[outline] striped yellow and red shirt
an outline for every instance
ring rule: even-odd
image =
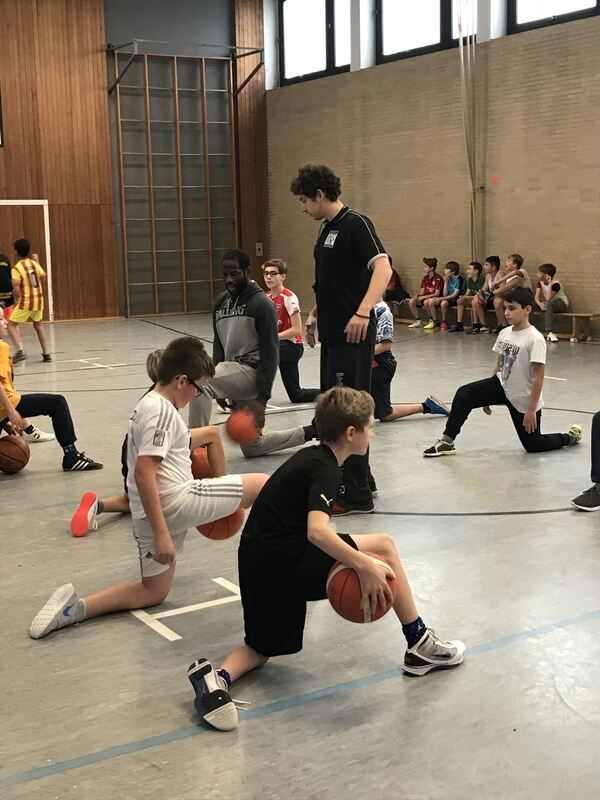
[[[16,391],[14,385],[13,364],[9,346],[4,341],[0,340],[0,383],[3,387],[6,393],[7,397],[13,408],[19,404],[21,397]],[[8,410],[1,401],[0,404],[0,420],[4,420],[8,414]]]
[[[44,306],[42,279],[46,277],[46,273],[39,263],[30,258],[25,258],[18,261],[12,268],[12,278],[13,284],[18,283],[21,294],[20,298],[14,307],[27,311],[34,311],[43,310]]]

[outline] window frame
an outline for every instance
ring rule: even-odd
[[[350,64],[335,67],[335,29],[334,0],[325,0],[326,30],[326,69],[289,78],[285,78],[285,42],[283,18],[283,6],[287,0],[278,0],[278,38],[279,60],[279,85],[282,87],[330,76],[350,72]]]
[[[440,41],[434,44],[386,55],[383,54],[383,0],[376,0],[375,12],[376,38],[376,61],[377,65],[454,48],[459,46],[459,39],[452,38],[452,3],[445,0],[440,0]]]
[[[596,0],[595,6],[591,8],[543,18],[529,22],[517,24],[517,6],[518,0],[507,0],[507,35],[511,35],[532,30],[596,16],[600,13],[600,0]]]

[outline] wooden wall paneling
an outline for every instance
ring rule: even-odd
[[[28,238],[32,246],[32,253],[38,254],[42,268],[46,269],[47,259],[45,240],[43,206],[13,206],[0,206],[0,249],[9,259],[12,266],[19,259],[13,248],[14,241],[20,238]],[[48,301],[47,282],[44,286],[45,307],[44,318],[48,320]]]
[[[210,306],[212,310],[214,303],[214,272],[212,242],[212,219],[210,189],[209,146],[207,115],[206,77],[205,60],[203,57],[199,62],[200,69],[201,100],[202,135],[203,145],[204,179],[205,190],[207,243],[208,257],[208,273],[210,296]]]
[[[184,217],[181,160],[181,156],[179,100],[179,86],[177,70],[178,70],[177,57],[172,57],[173,83],[174,118],[175,134],[175,148],[176,170],[177,194],[178,221],[179,239],[179,256],[183,312],[187,312],[188,307],[187,300],[185,239],[184,232]]]
[[[125,185],[121,105],[121,87],[119,82],[116,87],[115,108],[117,149],[119,184],[120,222],[120,234],[123,269],[123,276],[125,284],[125,299],[126,310],[128,314],[130,307],[130,296],[129,273],[126,206],[125,197]],[[114,79],[118,79],[119,71],[119,61],[117,52],[113,52]]]
[[[234,66],[233,61],[229,61],[227,76],[228,84],[230,149],[231,163],[232,201],[233,225],[233,230],[234,240],[237,246],[240,240],[239,223],[239,191],[236,129],[237,127],[234,90]]]
[[[263,242],[264,256],[269,255],[268,212],[268,175],[267,130],[265,75],[263,66],[238,95],[236,101],[238,140],[238,174],[240,221],[240,243],[250,256],[253,263],[257,268],[264,259],[256,256],[255,242]],[[239,46],[264,47],[263,0],[235,0],[234,6],[235,18],[235,44]],[[235,74],[235,86],[239,86],[259,62],[259,55],[236,59]]]
[[[145,121],[146,135],[147,167],[149,202],[150,232],[151,246],[151,259],[153,283],[153,291],[154,309],[155,313],[159,313],[157,278],[156,235],[153,168],[152,159],[152,147],[149,86],[148,67],[148,56],[144,54],[143,60]]]

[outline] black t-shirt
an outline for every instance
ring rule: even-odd
[[[369,286],[372,274],[372,264],[376,257],[384,255],[385,251],[372,223],[368,218],[345,206],[333,220],[323,225],[314,248],[315,268],[315,291],[316,295],[319,339],[324,344],[334,345],[347,344],[344,329],[352,315],[356,312]],[[366,343],[375,344],[375,318],[372,312]]]
[[[11,268],[9,259],[0,251],[0,305],[7,307],[14,304],[13,303]]]
[[[301,449],[275,471],[266,483],[254,503],[244,528],[240,545],[244,550],[263,554],[271,561],[275,560],[283,565],[291,566],[301,558],[307,546],[307,516],[310,511],[317,510],[331,515],[331,506],[342,482],[342,472],[332,451],[327,445],[321,444]]]

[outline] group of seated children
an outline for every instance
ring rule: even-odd
[[[430,330],[438,327],[451,333],[462,332],[469,334],[489,333],[486,317],[487,311],[494,311],[498,325],[493,332],[497,336],[508,324],[504,311],[505,298],[517,285],[533,290],[529,274],[523,267],[523,258],[516,253],[507,257],[504,268],[500,270],[500,257],[488,255],[482,267],[481,262],[473,261],[468,264],[466,281],[460,274],[459,264],[454,261],[448,261],[444,267],[444,278],[437,274],[437,258],[423,258],[425,273],[418,292],[409,299],[409,306],[416,320],[409,327]],[[556,313],[565,312],[569,306],[569,301],[560,281],[556,277],[556,267],[552,264],[542,264],[537,270],[535,293],[536,309],[543,312],[546,337],[550,342],[558,342],[558,337],[553,331]],[[464,330],[463,318],[466,307],[471,309],[472,325],[468,330]],[[449,328],[447,321],[448,308],[457,309],[457,322]],[[425,309],[429,318],[425,324],[420,317],[420,309]],[[441,323],[438,317],[438,308],[441,308]]]

